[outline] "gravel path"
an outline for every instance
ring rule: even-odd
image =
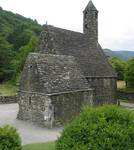
[[[120,105],[123,106],[127,107],[134,108],[134,103],[121,102],[120,101]]]
[[[23,121],[17,120],[16,118],[18,110],[18,104],[2,104],[4,105],[0,105],[0,126],[7,124],[14,125],[12,126],[16,127],[20,135],[22,140],[22,144],[36,143],[41,142],[53,141],[56,140],[62,130],[62,128],[56,128],[50,129],[46,128],[42,128],[30,123]]]

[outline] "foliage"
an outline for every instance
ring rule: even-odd
[[[15,53],[13,52],[12,52],[11,48],[12,50],[12,45],[6,41],[6,39],[0,35],[0,81],[6,80],[10,79],[13,73],[13,69],[11,64],[12,62],[13,57]]]
[[[21,140],[15,128],[13,127],[7,126],[3,126],[5,127],[0,127],[0,150],[19,150],[23,149],[21,147]]]
[[[20,66],[23,66],[22,62],[25,60],[26,54],[29,52],[34,50],[37,44],[37,39],[41,31],[41,27],[37,22],[36,20],[34,21],[30,19],[24,17],[18,14],[14,14],[11,12],[6,11],[2,9],[0,9],[0,82],[2,82],[11,79],[13,75],[14,76],[16,75],[15,79],[16,78],[18,77],[18,74],[16,74],[16,66],[17,68],[19,67],[15,65],[16,58],[18,64],[19,62]],[[25,57],[19,57],[20,60],[17,59],[19,55],[23,56]],[[25,49],[28,48],[27,52],[23,49]],[[31,42],[32,44],[33,42],[33,46],[31,46]],[[31,50],[28,49],[31,47]],[[21,53],[25,52],[24,53],[24,54]],[[19,72],[21,71],[20,69]]]
[[[127,150],[133,150],[134,148],[134,113],[124,108],[123,108],[116,106],[102,106],[104,107],[90,108],[85,108],[78,118],[76,118],[73,122],[69,124],[65,127],[61,136],[57,141],[56,144],[56,150]]]
[[[34,51],[38,43],[38,40],[36,36],[32,36],[28,44],[24,46],[23,46],[19,49],[20,53],[17,53],[19,54],[15,57],[17,58],[15,59],[13,64],[15,69],[15,72],[13,80],[17,81],[17,79],[22,70],[28,54],[29,54],[29,53]]]
[[[119,80],[123,80],[124,78],[125,67],[126,63],[120,59],[116,57],[114,57],[109,60],[114,70],[116,71],[117,75],[117,79]]]
[[[32,144],[24,145],[22,149],[23,150],[54,150],[55,144],[54,142],[49,142],[47,143],[42,143]]]
[[[127,87],[130,88],[134,88],[134,56],[132,59],[128,60],[126,67],[125,74],[125,80],[127,84]]]

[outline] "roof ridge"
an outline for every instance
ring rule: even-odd
[[[67,29],[57,27],[50,25],[45,25],[47,24],[43,25],[43,27],[47,27],[49,29],[53,29],[51,28],[59,30],[64,30],[69,32],[78,33],[84,35],[86,35],[84,33],[80,32]]]

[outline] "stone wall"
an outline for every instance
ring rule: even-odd
[[[17,103],[17,96],[0,96],[0,104],[6,104],[13,103]]]
[[[134,102],[134,93],[129,93],[118,91],[117,93],[117,97],[118,99],[127,100]]]
[[[19,112],[17,118],[23,120],[33,122],[35,122],[40,125],[43,124],[44,120],[43,118],[44,114],[43,116],[44,109],[44,105],[48,97],[43,94],[36,93],[32,92],[25,92],[21,91],[19,94],[18,105],[19,103]]]
[[[87,105],[91,106],[94,105],[93,98],[93,90],[80,90],[82,91],[78,90],[80,91],[74,91],[66,93],[53,94],[51,95],[52,105],[56,106],[55,107],[54,112],[55,121],[55,125],[61,124],[64,123],[71,121],[74,117],[78,116],[78,115],[83,107],[83,106]]]
[[[93,87],[94,91],[94,101],[95,105],[99,105],[103,104],[108,103],[116,104],[116,90],[117,86],[116,83],[116,79],[113,77],[88,77],[87,79],[89,83],[89,86],[90,84],[92,89]]]
[[[26,91],[33,92],[48,94],[54,93],[58,93],[68,91],[85,89],[89,89],[89,85],[88,85],[87,81],[81,71],[73,56],[57,55],[48,54],[30,53],[25,64],[22,74],[21,78],[20,87],[19,89],[22,91]]]
[[[79,113],[83,105],[93,105],[93,90],[86,90],[84,91],[75,91],[58,93],[45,95],[40,93],[29,92],[25,92],[21,91],[19,95],[19,108],[18,119],[25,120],[32,122],[34,122],[39,125],[44,126],[50,127],[60,125],[71,120],[72,118],[76,117]]]

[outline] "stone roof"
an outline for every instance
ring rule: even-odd
[[[61,55],[65,55],[74,56],[81,69],[86,77],[93,77],[97,76],[106,77],[111,77],[116,76],[116,75],[113,70],[101,48],[98,42],[90,42],[93,41],[92,38],[93,37],[88,37],[88,36],[82,33],[71,31],[47,25],[44,25],[44,27],[40,37],[40,42],[38,50],[42,53],[56,54]]]
[[[82,74],[80,69],[75,61],[75,58],[72,56],[57,55],[45,54],[34,53],[30,53],[28,57],[25,65],[23,71],[22,75],[20,91],[35,92],[47,94],[64,92],[71,91],[81,90],[85,90],[89,89],[89,86],[85,78]]]
[[[84,11],[89,10],[98,11],[91,0],[90,0]]]

